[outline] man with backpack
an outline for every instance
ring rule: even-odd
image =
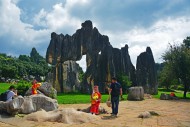
[[[9,88],[8,92],[7,90],[8,94],[7,92],[7,98],[6,102],[10,101],[14,98],[13,97],[17,96],[17,89],[16,91],[15,86],[11,85]]]
[[[7,92],[2,93],[0,97],[0,101],[6,101],[7,102],[12,100],[14,96],[17,96],[17,89],[16,91],[15,86],[11,85],[9,88],[9,90],[5,91]]]
[[[113,76],[112,81],[109,92],[110,92],[111,96],[112,109],[112,113],[111,113],[113,117],[117,117],[118,112],[119,100],[119,95],[123,96],[122,95],[122,88],[120,84],[118,83],[116,78],[114,77]]]

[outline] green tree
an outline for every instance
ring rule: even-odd
[[[18,71],[16,67],[14,66],[4,65],[2,68],[2,72],[1,72],[3,77],[16,78],[17,77]]]
[[[166,63],[165,62],[163,69],[159,74],[159,85],[162,87],[166,87],[167,91],[169,89],[172,84],[172,80],[177,78],[175,76],[174,74],[173,76],[173,71],[171,69],[170,64]]]
[[[126,93],[128,88],[132,85],[132,83],[128,77],[128,76],[122,73],[121,73],[116,76],[119,83],[121,84],[123,93]]]
[[[190,39],[188,36],[183,42],[181,45],[170,45],[169,49],[164,53],[163,58],[163,59],[168,66],[168,73],[170,73],[176,78],[181,80],[183,85],[184,85],[184,98],[186,98],[186,94],[189,88],[190,80]]]
[[[78,71],[79,73],[79,78],[80,82],[82,82],[84,78],[84,74],[85,74],[80,66],[79,67]]]
[[[41,56],[39,54],[35,48],[32,48],[32,50],[30,54],[31,61],[37,63],[37,64],[41,62],[39,61],[43,61],[44,58]]]
[[[24,61],[30,62],[31,61],[29,56],[25,55],[20,55],[19,58],[19,60]]]
[[[50,70],[50,68],[43,57],[39,55],[39,54],[34,47],[31,52],[31,57],[30,57],[26,55],[20,55],[19,58],[8,56],[5,54],[0,53],[0,69],[1,71],[0,76],[7,78],[7,77],[12,78],[17,78],[15,77],[22,78],[24,76],[28,75],[32,75],[38,77],[42,76],[46,76],[46,75]]]

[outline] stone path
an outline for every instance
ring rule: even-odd
[[[7,120],[0,118],[0,127],[4,127],[21,126],[25,127],[29,126],[42,127],[71,127],[69,126],[76,127],[190,127],[190,100],[167,100],[151,99],[147,99],[143,101],[124,101],[120,102],[118,118],[110,118],[110,114],[103,114],[98,116],[102,118],[102,119],[98,121],[91,123],[76,124],[72,125],[62,123],[42,122],[42,123],[27,121],[23,121],[22,119],[12,120],[14,119]],[[154,111],[161,115],[159,116],[152,116],[151,118],[147,118],[143,119],[137,117],[140,113],[145,111]],[[85,108],[89,106],[89,104],[70,104],[68,105],[60,105],[60,109],[63,108],[73,107],[74,108]],[[105,104],[100,104],[104,107],[111,113],[111,109],[106,106]],[[22,122],[18,122],[22,120],[25,126],[23,126]]]

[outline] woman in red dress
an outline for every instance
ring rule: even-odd
[[[99,92],[97,84],[96,86],[95,84],[92,95],[91,96],[91,107],[90,111],[93,115],[94,114],[98,115],[99,113],[99,107],[101,99],[101,94]]]

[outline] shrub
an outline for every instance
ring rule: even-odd
[[[28,82],[22,81],[18,83],[16,88],[17,90],[18,95],[24,96],[26,92],[31,86],[32,85]]]

